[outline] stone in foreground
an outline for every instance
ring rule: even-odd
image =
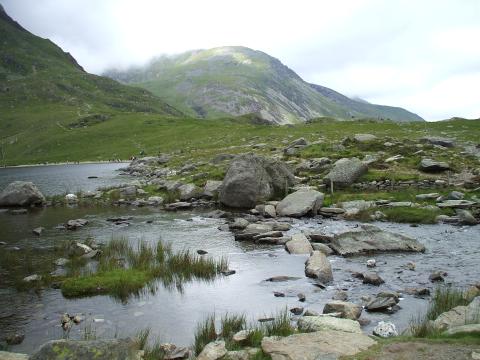
[[[50,341],[41,346],[40,349],[31,356],[30,360],[56,360],[60,359],[79,360],[95,359],[98,360],[109,360],[113,359],[122,360],[136,360],[138,352],[133,341],[129,339],[101,340],[86,341],[72,340],[63,340]]]
[[[323,283],[327,283],[333,281],[333,275],[331,265],[325,254],[320,251],[313,251],[313,252],[309,259],[307,260],[305,268],[305,273],[307,277],[315,278],[319,280],[319,281]]]
[[[219,199],[222,204],[234,208],[253,208],[259,203],[279,197],[287,192],[288,188],[296,182],[293,174],[283,162],[251,154],[247,154],[239,156],[232,161],[231,165],[226,174],[221,187]]]
[[[41,205],[45,202],[45,198],[36,186],[32,182],[16,181],[9,184],[0,194],[0,206],[24,206]]]
[[[373,334],[380,337],[385,338],[396,336],[398,336],[398,333],[394,324],[390,322],[388,322],[380,321],[377,325],[373,330]]]
[[[340,317],[349,319],[353,320],[357,320],[360,316],[362,312],[362,307],[359,305],[353,303],[342,301],[337,300],[333,300],[328,303],[324,306],[323,312],[324,314],[333,313],[341,313]]]
[[[337,359],[342,356],[351,356],[367,349],[371,346],[376,344],[376,341],[363,334],[358,333],[349,333],[338,331],[329,330],[327,331],[319,331],[310,333],[296,334],[283,338],[267,337],[262,340],[261,346],[263,351],[267,354],[271,356],[272,360],[298,360]]]
[[[0,360],[28,360],[29,358],[30,357],[26,354],[10,352],[0,351]]]
[[[300,331],[310,332],[311,331],[332,330],[345,332],[350,333],[362,333],[359,322],[354,320],[334,317],[332,316],[307,316],[299,319],[297,324]]]
[[[425,247],[416,240],[407,236],[386,231],[372,225],[362,225],[360,230],[349,231],[335,235],[330,245],[335,252],[343,256],[352,256],[367,253],[390,252],[421,252],[425,251]]]
[[[323,204],[324,194],[315,190],[309,189],[299,190],[285,197],[277,206],[276,210],[279,216],[296,217],[300,217],[309,214],[316,215]]]
[[[199,355],[197,356],[197,360],[216,360],[222,358],[227,352],[224,341],[216,341],[210,343],[206,345]]]

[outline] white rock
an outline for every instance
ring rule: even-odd
[[[380,337],[385,338],[396,336],[398,336],[398,333],[394,324],[390,322],[386,322],[382,321],[377,324],[377,325],[373,330],[373,334]]]

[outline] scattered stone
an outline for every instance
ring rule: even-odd
[[[331,182],[335,188],[339,188],[346,187],[353,184],[355,181],[367,172],[368,168],[363,162],[356,158],[343,158],[334,163],[332,170],[326,175],[323,181],[329,187]]]
[[[328,245],[320,243],[312,243],[311,245],[314,251],[319,251],[326,255],[327,256],[333,254],[333,251]]]
[[[480,296],[478,296],[473,299],[469,305],[465,306],[458,306],[449,311],[445,312],[440,315],[434,320],[433,325],[436,328],[443,331],[457,326],[462,326],[466,324],[473,323],[478,323],[478,317],[480,313]]]
[[[306,301],[306,297],[305,294],[301,293],[300,293],[296,295],[298,296],[297,297],[300,302],[304,302]]]
[[[313,249],[310,243],[306,237],[303,233],[292,234],[291,240],[286,243],[285,246],[287,250],[290,254],[310,254],[313,250]]]
[[[68,259],[64,258],[60,258],[56,260],[55,259],[54,264],[57,266],[62,267],[66,266],[66,265],[69,261]]]
[[[198,188],[195,184],[184,184],[177,188],[179,195],[181,201],[186,201],[191,200],[191,199],[200,197],[202,194],[202,190]]]
[[[376,267],[376,260],[374,259],[368,259],[366,263],[366,266],[370,268]]]
[[[425,172],[440,172],[445,171],[450,169],[450,167],[447,162],[443,162],[437,161],[430,159],[425,158],[421,160],[420,166],[420,170],[424,171]]]
[[[455,211],[460,223],[466,225],[475,225],[479,223],[479,221],[474,217],[470,211],[462,209],[456,209]]]
[[[74,204],[78,203],[78,199],[77,195],[70,193],[65,195],[65,200],[67,204]]]
[[[429,193],[425,194],[420,194],[416,195],[416,199],[419,200],[431,200],[436,199],[440,197],[440,194],[438,193]]]
[[[374,340],[363,334],[357,333],[350,333],[339,331],[328,330],[308,333],[296,334],[281,338],[275,337],[266,337],[262,339],[261,347],[264,353],[270,356],[274,360],[308,360],[331,359],[336,359],[343,356],[351,356],[363,351],[376,344]]]
[[[342,290],[337,290],[339,291],[336,291],[332,298],[333,300],[346,301],[348,299],[348,295],[347,292]]]
[[[399,300],[397,297],[391,296],[381,296],[377,295],[373,300],[369,301],[365,307],[366,310],[370,312],[383,311],[389,310],[389,309],[393,307],[397,304]]]
[[[276,210],[279,216],[296,217],[300,217],[309,214],[316,215],[323,204],[324,194],[315,190],[308,189],[304,190],[299,190],[293,193],[286,196],[277,206]]]
[[[69,230],[75,230],[88,224],[88,220],[79,218],[81,219],[68,220],[66,224],[66,228]]]
[[[42,275],[34,274],[29,276],[28,276],[24,278],[23,279],[24,282],[35,282],[40,281],[42,277],[40,276]]]
[[[287,189],[295,183],[294,176],[284,163],[274,160],[251,154],[248,154],[239,156],[233,160],[222,183],[219,199],[221,203],[227,206],[235,208],[252,208],[259,203],[270,200],[276,195],[286,193]]]
[[[480,335],[480,324],[465,324],[467,325],[456,326],[452,327],[445,331],[446,336],[447,335],[465,334],[476,335]]]
[[[399,155],[395,155],[386,159],[385,162],[388,163],[398,161],[404,159],[404,156],[397,154]]]
[[[176,202],[168,204],[165,206],[165,210],[169,211],[186,210],[191,208],[192,206],[192,204],[188,202]]]
[[[382,230],[375,226],[363,224],[360,230],[348,231],[335,235],[330,245],[335,252],[343,256],[347,256],[356,255],[364,253],[384,252],[393,251],[416,252],[421,252],[425,251],[425,247],[416,240],[407,236]]]
[[[285,297],[285,294],[284,293],[275,291],[274,293],[273,293],[275,297]]]
[[[295,280],[299,280],[300,279],[299,277],[283,276],[276,276],[269,278],[264,281],[273,282],[283,282]]]
[[[199,355],[197,356],[197,360],[216,360],[221,358],[226,355],[227,351],[225,347],[225,342],[223,341],[215,341],[206,345]]]
[[[311,241],[316,242],[327,244],[331,242],[334,238],[334,235],[332,234],[314,233],[310,233],[309,236],[311,240]]]
[[[303,313],[304,309],[303,307],[295,307],[290,309],[290,312],[295,315],[301,315]]]
[[[223,270],[225,271],[221,271],[222,275],[226,276],[230,276],[235,274],[237,272],[234,270]]]
[[[476,204],[475,202],[466,200],[444,200],[446,201],[438,202],[437,205],[440,209],[441,208],[467,209],[470,208]]]
[[[0,193],[0,206],[29,206],[33,205],[37,206],[41,205],[45,202],[45,198],[36,186],[32,182],[16,181],[6,186]]]
[[[229,228],[233,230],[233,229],[242,230],[244,229],[250,224],[248,220],[241,218],[235,218],[233,223],[231,223],[229,224]]]
[[[25,334],[21,333],[13,333],[15,334],[10,334],[5,337],[5,340],[8,345],[18,345],[22,343],[25,337]],[[0,358],[1,360],[1,356]]]
[[[462,200],[464,198],[465,194],[461,192],[457,191],[453,191],[448,194],[448,199],[451,200]]]
[[[394,324],[390,322],[388,322],[380,321],[377,325],[373,330],[373,335],[378,336],[383,338],[387,338],[395,336],[398,336],[398,333]]]
[[[341,208],[343,208],[345,212],[345,216],[347,217],[351,217],[356,215],[360,212],[366,210],[367,210],[377,205],[374,201],[357,200],[353,200],[355,201],[348,201],[340,203]]]
[[[439,270],[438,271],[434,271],[434,272],[430,274],[429,279],[432,282],[442,282],[444,281],[444,277],[448,274],[446,272]]]
[[[165,352],[165,354],[163,357],[164,360],[175,360],[188,359],[190,356],[190,351],[191,350],[186,347],[181,347],[177,348],[174,344],[174,349]]]
[[[428,143],[434,145],[438,145],[449,148],[456,146],[454,140],[448,138],[438,137],[425,137],[420,139],[420,141],[424,143]]]
[[[36,227],[38,228],[34,228],[32,231],[35,235],[40,236],[44,230],[44,227]]]
[[[384,283],[384,280],[376,273],[372,273],[368,272],[370,273],[364,273],[363,276],[363,283],[365,284],[369,284],[373,285],[378,286]]]
[[[306,276],[317,279],[323,283],[327,283],[333,281],[333,275],[331,265],[325,254],[319,251],[314,251],[310,257],[307,261],[305,265],[305,272]]]
[[[208,254],[208,252],[204,250],[200,249],[198,251],[197,249],[197,254],[202,255]]]
[[[349,319],[353,320],[357,320],[360,316],[362,312],[362,306],[353,303],[342,301],[334,300],[329,302],[324,306],[323,313],[325,314],[336,313],[340,313],[340,317]]]
[[[203,191],[203,195],[209,198],[217,198],[219,194],[222,185],[222,181],[211,180],[207,180],[204,187]]]
[[[0,359],[3,360],[27,360],[29,359],[29,355],[20,353],[12,352],[0,351]]]
[[[235,342],[239,343],[243,342],[248,339],[248,337],[251,332],[251,330],[241,330],[239,331],[233,335],[232,340]]]
[[[366,142],[370,142],[376,140],[377,138],[375,135],[371,134],[355,134],[353,138],[354,141],[357,142],[361,143]]]

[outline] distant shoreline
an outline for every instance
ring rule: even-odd
[[[19,168],[32,167],[51,166],[72,165],[93,164],[116,164],[129,163],[129,160],[122,160],[120,161],[91,161],[69,162],[48,163],[38,164],[31,164],[13,165],[4,167],[4,166],[0,167],[0,169]]]

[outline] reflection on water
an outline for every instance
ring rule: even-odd
[[[100,187],[125,183],[131,181],[130,177],[121,175],[117,170],[126,166],[126,163],[102,163],[98,164],[57,165],[10,168],[0,168],[0,190],[13,181],[29,181],[34,182],[43,194],[48,196],[69,193],[75,193],[81,191],[93,191]]]

